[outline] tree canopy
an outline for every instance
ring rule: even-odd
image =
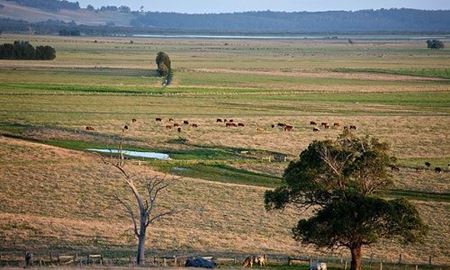
[[[28,41],[16,41],[12,44],[7,43],[0,45],[0,59],[28,60],[53,60],[56,56],[56,52],[54,48],[49,46],[37,46],[35,49]]]
[[[284,184],[273,191],[267,191],[265,195],[265,205],[268,210],[284,208],[290,204],[302,209],[311,207],[315,209],[313,216],[306,219],[301,219],[293,230],[294,238],[299,241],[315,244],[320,247],[336,248],[345,247],[351,251],[352,257],[351,270],[361,270],[361,254],[362,246],[372,244],[383,238],[399,238],[408,243],[420,240],[426,231],[426,227],[414,205],[403,199],[389,200],[379,197],[382,193],[392,185],[392,180],[387,168],[395,159],[388,154],[388,145],[375,138],[364,137],[358,138],[347,132],[341,135],[337,140],[315,141],[305,150],[301,153],[298,160],[290,163],[284,174]]]

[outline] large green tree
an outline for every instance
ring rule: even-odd
[[[294,239],[307,243],[311,243],[320,247],[337,248],[343,247],[349,249],[352,257],[351,270],[361,270],[362,247],[376,242],[381,238],[398,238],[410,243],[420,240],[426,231],[426,226],[421,219],[418,212],[413,205],[404,199],[387,200],[379,196],[392,185],[392,180],[387,168],[395,159],[388,154],[388,145],[375,138],[365,137],[361,138],[353,136],[350,132],[344,132],[337,140],[315,141],[305,150],[301,153],[298,160],[290,163],[284,174],[283,185],[272,191],[265,192],[265,204],[267,210],[282,209],[289,205],[293,205],[302,211],[311,207],[315,209],[313,215],[307,219],[301,219],[293,230]]]

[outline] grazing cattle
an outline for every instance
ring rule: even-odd
[[[435,172],[439,174],[442,173],[443,170],[439,167],[436,167],[435,170]]]
[[[177,131],[180,133],[182,130],[180,126],[178,129],[177,127]]]
[[[428,168],[432,167],[431,166],[431,163],[429,162],[425,162],[425,166]]]
[[[316,125],[318,124],[314,121],[310,121],[310,125]]]
[[[344,126],[344,130],[349,130],[349,127],[348,126]]]
[[[137,122],[137,119],[134,119],[133,117],[132,122],[133,123]]]
[[[284,131],[292,131],[293,130],[293,126],[289,125],[285,125],[284,127]]]
[[[183,123],[183,124],[188,125],[189,125],[189,121],[184,120]]]
[[[226,124],[227,120],[228,119],[224,119],[223,123],[224,121]]]
[[[389,165],[389,167],[390,167],[392,171],[399,172],[400,170],[400,168],[395,165]]]
[[[279,127],[283,127],[287,124],[282,123],[278,123],[277,126]]]
[[[341,124],[336,122],[332,125],[335,127],[339,127],[340,125]]]
[[[242,265],[245,267],[253,267],[253,256],[249,256],[245,258]]]
[[[221,122],[219,123],[223,122],[222,119],[217,119],[216,122]]]
[[[415,168],[416,172],[418,172],[422,171],[422,168],[418,167]]]
[[[327,264],[322,262],[319,262],[315,261],[310,264],[309,270],[327,270]]]
[[[126,125],[123,127],[124,130],[128,130],[129,129],[128,125]]]
[[[160,122],[162,121],[162,118],[155,118],[155,121]]]
[[[353,130],[357,130],[357,127],[354,125],[350,125],[349,129],[350,127],[351,131],[353,128]]]
[[[273,124],[272,123],[271,128],[275,128],[275,125]]]
[[[172,122],[175,120],[173,118],[168,118],[170,119],[167,121]]]
[[[244,123],[238,123],[238,126],[241,127],[245,127]]]
[[[172,129],[172,126],[170,125],[166,125],[166,129]]]
[[[90,126],[86,126],[86,130],[89,131],[95,131],[95,129],[94,128]]]
[[[319,132],[320,130],[321,129],[315,128],[313,128],[313,132]]]
[[[329,129],[330,127],[328,124],[324,126],[325,129]]]
[[[197,128],[198,128],[198,124],[191,124],[192,127]]]
[[[328,123],[327,122],[323,122],[322,121],[321,126],[325,126],[324,127],[328,125]]]
[[[179,127],[181,125],[177,123],[174,123],[173,126],[175,127]]]
[[[226,127],[237,127],[237,125],[235,123],[229,122],[227,124],[226,122]]]
[[[267,257],[265,254],[263,255],[252,256],[253,262],[253,263],[258,265],[261,266],[265,266],[267,263]]]

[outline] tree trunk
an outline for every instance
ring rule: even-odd
[[[351,248],[351,255],[352,257],[350,270],[361,270],[362,268],[362,249],[361,245],[357,245]]]
[[[138,244],[137,259],[136,261],[137,265],[144,265],[145,263],[145,246],[146,232],[146,228],[141,225],[140,232],[138,236]]]

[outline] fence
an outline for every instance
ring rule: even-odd
[[[53,266],[70,265],[74,266],[95,265],[110,265],[133,266],[137,264],[134,256],[105,256],[101,254],[86,254],[82,255],[76,254],[57,254],[51,252],[47,254],[34,255],[33,262],[33,266]],[[348,270],[350,267],[350,258],[331,256],[326,257],[308,256],[292,256],[272,254],[268,254],[269,265],[274,266],[285,265],[295,267],[302,265],[305,270],[311,262],[316,261],[326,262],[329,268]],[[369,270],[450,270],[450,265],[442,265],[434,264],[430,255],[428,261],[418,264],[407,263],[403,262],[401,253],[397,262],[377,260],[372,257],[363,259],[363,268]],[[155,256],[147,256],[145,262],[146,266],[171,267],[177,267],[184,266],[186,259],[196,254],[187,254],[185,255]],[[226,255],[202,256],[204,259],[212,260],[219,265],[240,265],[248,254],[228,254]],[[25,259],[24,254],[2,252],[0,255],[0,266],[25,266]]]

